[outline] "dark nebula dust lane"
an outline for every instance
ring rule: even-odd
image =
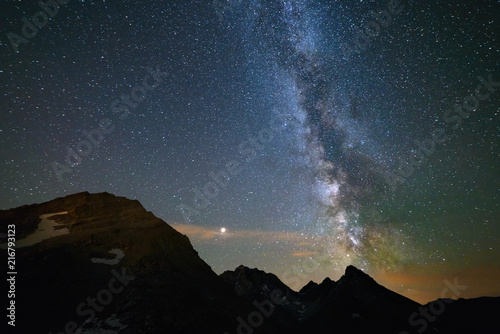
[[[58,13],[34,34],[13,48],[8,36],[23,35],[23,18],[30,20],[42,10],[38,3],[6,1],[0,5],[0,106],[0,172],[2,176],[1,208],[6,209],[79,192],[107,192],[141,201],[145,208],[188,235],[201,256],[218,273],[242,264],[279,274],[312,260],[321,265],[312,271],[295,270],[302,283],[341,275],[346,265],[353,264],[374,276],[383,275],[404,295],[407,290],[427,301],[437,277],[443,273],[459,276],[466,271],[477,274],[468,285],[488,286],[482,274],[492,268],[500,272],[498,240],[500,236],[499,170],[500,158],[498,15],[500,3],[491,1],[459,2],[273,0],[200,0],[122,3],[73,1],[59,7]],[[258,137],[271,131],[271,138],[263,141]],[[408,273],[413,279],[403,280],[401,273]]]
[[[369,212],[370,208],[365,208],[363,201],[376,189],[382,197],[384,189],[384,176],[375,156],[357,150],[357,142],[363,142],[363,138],[357,135],[364,125],[357,123],[356,101],[350,98],[338,79],[344,75],[341,64],[344,54],[325,54],[322,42],[324,37],[319,29],[320,23],[312,3],[305,1],[271,1],[245,4],[245,13],[251,13],[242,21],[245,31],[242,35],[251,40],[249,48],[257,50],[263,54],[262,58],[271,60],[278,70],[284,72],[295,99],[293,108],[283,111],[292,119],[300,120],[294,137],[297,147],[302,147],[301,153],[307,173],[311,175],[310,191],[319,203],[318,221],[312,223],[317,234],[328,233],[330,237],[326,246],[322,245],[322,252],[326,252],[337,260],[342,259],[342,264],[358,261],[365,266],[373,259],[371,243],[378,239],[379,248],[389,247],[389,244],[379,229],[390,230],[389,226],[377,227],[376,221],[371,221],[369,226],[361,220],[360,211]],[[390,252],[399,252],[385,249],[381,251],[390,263],[396,258]],[[387,233],[392,234],[393,238],[397,238],[397,229]]]

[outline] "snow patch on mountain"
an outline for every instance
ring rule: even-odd
[[[21,248],[25,247],[32,246],[44,240],[52,238],[57,236],[64,235],[69,233],[69,228],[56,228],[59,224],[55,221],[48,218],[58,215],[67,214],[69,211],[62,211],[62,212],[43,214],[39,216],[41,221],[38,225],[37,229],[32,234],[21,240],[17,240],[16,244],[16,248]],[[7,243],[5,243],[0,245],[0,248],[5,249],[7,248]]]

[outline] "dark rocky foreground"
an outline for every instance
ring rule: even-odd
[[[7,325],[8,318],[3,317],[0,333],[220,333],[396,333],[500,333],[500,298],[481,298],[455,301],[441,300],[422,306],[379,285],[369,276],[352,266],[347,267],[345,275],[336,282],[327,278],[320,284],[311,282],[298,292],[292,291],[274,275],[242,266],[217,276],[205,262],[201,260],[187,238],[143,208],[139,202],[105,193],[96,194],[80,193],[43,203],[0,211],[0,223],[3,234],[9,224],[15,224],[17,242],[36,231],[40,221],[39,215],[69,211],[49,218],[58,223],[57,228],[69,229],[69,233],[44,240],[33,245],[16,249],[15,328]],[[1,249],[2,258],[7,259],[7,250]],[[435,317],[430,310],[439,314]]]

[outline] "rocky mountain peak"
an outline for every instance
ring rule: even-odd
[[[369,287],[370,286],[378,285],[375,280],[366,273],[352,265],[349,265],[346,269],[344,275],[340,278],[338,282],[337,282],[339,286],[359,286],[357,287],[365,286]]]
[[[250,312],[251,304],[244,302],[229,288],[224,284],[205,262],[201,260],[188,239],[163,221],[144,209],[139,202],[107,193],[92,194],[84,192],[55,199],[49,202],[0,211],[0,221],[2,225],[15,224],[17,241],[32,236],[44,220],[49,219],[54,229],[64,229],[69,232],[38,240],[16,250],[17,269],[24,274],[18,276],[16,283],[16,297],[20,302],[16,328],[21,332],[65,333],[65,328],[73,328],[71,332],[102,333],[156,333],[166,331],[174,333],[196,333],[232,331],[237,325],[237,315]],[[94,307],[86,302],[94,298],[98,304]],[[198,323],[203,323],[205,327],[199,328]]]
[[[198,255],[188,238],[148,211],[137,201],[105,193],[94,194],[82,192],[39,204],[28,205],[8,210],[0,210],[0,225],[6,230],[7,225],[15,225],[17,242],[23,246],[15,248],[17,277],[16,286],[17,315],[16,330],[21,333],[59,333],[63,332],[132,334],[137,333],[283,333],[301,334],[306,333],[396,333],[414,330],[408,320],[419,308],[436,309],[436,305],[423,306],[380,285],[367,274],[353,266],[348,266],[343,276],[336,282],[326,278],[319,284],[311,281],[298,292],[292,291],[276,275],[242,265],[217,276]],[[490,329],[500,327],[493,322],[500,309],[500,298],[456,301],[439,300],[435,303],[446,304],[446,314],[433,324],[441,333],[494,333]],[[44,238],[32,237],[40,231],[44,232]],[[466,322],[455,325],[457,319]],[[473,320],[466,321],[469,314]],[[48,233],[51,229],[59,233]]]

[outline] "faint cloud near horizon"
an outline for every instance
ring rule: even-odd
[[[235,268],[241,264],[276,274],[285,284],[289,283],[284,273],[295,267],[299,268],[302,262],[321,257],[314,245],[323,243],[325,237],[302,232],[265,231],[255,230],[232,230],[227,227],[225,232],[221,232],[220,228],[214,228],[188,224],[169,224],[177,231],[188,236],[195,248],[216,273],[221,273],[226,270]],[[500,267],[493,267],[487,264],[480,266],[472,266],[465,268],[460,268],[449,264],[437,264],[404,266],[393,270],[370,270],[366,272],[380,284],[389,289],[422,304],[438,299],[443,289],[445,280],[453,281],[456,276],[459,283],[467,285],[467,289],[460,294],[459,298],[473,298],[483,296],[500,296]],[[334,268],[330,265],[326,266],[321,265],[311,272],[301,272],[298,277],[303,285],[307,284],[309,280],[320,282],[326,277],[336,280],[340,278],[345,268]],[[274,261],[276,257],[280,258],[280,265],[276,266]]]
[[[179,232],[188,236],[193,241],[207,240],[219,238],[232,239],[251,239],[255,241],[266,242],[295,242],[297,246],[303,247],[309,245],[314,238],[313,234],[308,234],[301,232],[296,232],[276,231],[272,230],[268,231],[254,230],[232,230],[228,227],[225,232],[221,232],[220,229],[214,228],[209,228],[197,225],[187,224],[174,224],[168,224]]]

